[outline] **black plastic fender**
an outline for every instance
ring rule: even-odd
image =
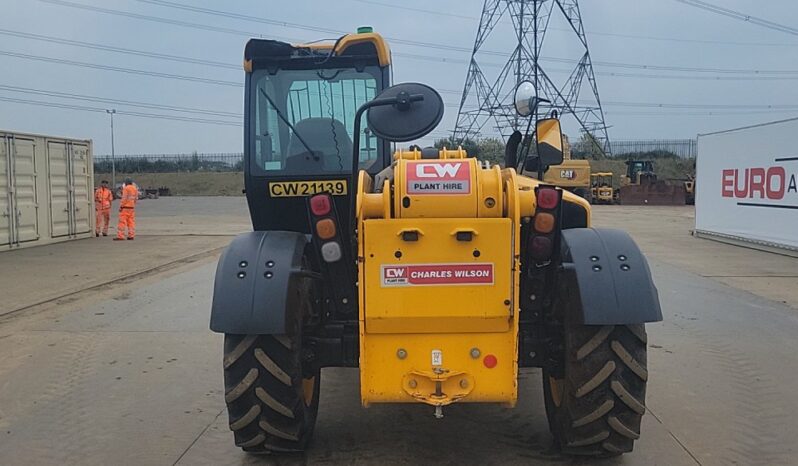
[[[308,241],[304,234],[284,231],[257,231],[238,235],[220,256],[216,271],[210,321],[210,329],[215,332],[237,334],[285,334],[286,312],[296,308],[298,295],[289,291],[297,289],[295,282],[306,278],[306,274],[302,269],[303,254]]]
[[[624,231],[612,229],[586,228],[562,230],[561,255],[563,274],[560,278],[565,281],[566,299],[566,314],[578,324],[595,325],[622,325],[661,321],[662,315],[658,294],[646,259],[630,236]]]

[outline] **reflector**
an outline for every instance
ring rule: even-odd
[[[320,220],[316,223],[316,232],[319,238],[325,240],[330,239],[335,237],[336,233],[336,228],[335,224],[332,219],[328,218]]]
[[[484,357],[483,362],[484,366],[489,369],[494,368],[497,364],[497,359],[494,355],[490,354],[489,354]]]
[[[538,188],[537,193],[537,201],[538,207],[545,209],[553,209],[556,207],[559,200],[559,195],[556,189],[552,188]]]
[[[330,196],[325,194],[313,196],[310,200],[310,205],[312,213],[317,216],[321,216],[329,214],[331,210],[331,203]]]

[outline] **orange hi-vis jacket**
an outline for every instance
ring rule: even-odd
[[[103,210],[110,209],[113,198],[112,191],[108,188],[101,187],[96,188],[94,197],[95,205],[96,210]]]
[[[138,190],[135,185],[129,184],[124,186],[122,193],[120,205],[120,209],[133,209],[135,205],[138,198]]]

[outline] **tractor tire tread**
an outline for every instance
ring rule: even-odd
[[[278,337],[267,335],[246,336],[226,334],[225,339],[224,375],[225,381],[225,397],[229,418],[229,424],[235,438],[235,444],[246,452],[255,453],[283,453],[300,452],[305,449],[312,435],[318,406],[318,390],[319,374],[316,374],[315,396],[307,407],[302,394],[302,370],[299,354],[291,349],[301,347],[291,339],[289,345],[284,344],[287,337]]]
[[[648,375],[646,364],[647,340],[644,325],[628,326],[621,325],[609,326],[566,325],[565,336],[565,371],[561,378],[559,404],[555,404],[551,387],[545,386],[546,406],[550,424],[555,441],[564,453],[579,456],[609,457],[632,451],[635,440],[639,439],[642,416],[645,412],[645,392]],[[544,370],[544,382],[551,375]]]

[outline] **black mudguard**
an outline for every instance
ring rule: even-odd
[[[298,289],[295,282],[307,278],[302,269],[303,256],[308,240],[304,234],[284,231],[256,231],[237,236],[220,257],[216,272],[210,322],[210,329],[215,332],[237,334],[286,334],[286,313],[296,308],[298,295],[289,291]]]
[[[567,294],[565,301],[566,315],[576,323],[588,325],[622,325],[661,321],[662,314],[657,290],[653,282],[647,260],[629,235],[620,229],[576,228],[562,231],[561,256],[563,271],[561,278]]]

